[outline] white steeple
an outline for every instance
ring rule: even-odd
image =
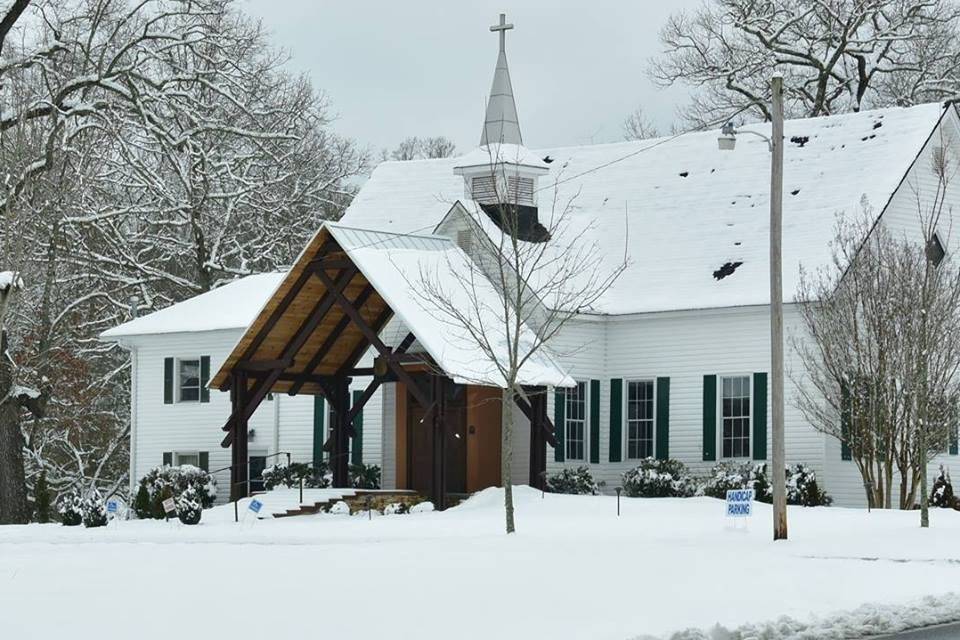
[[[491,26],[490,31],[499,32],[499,52],[484,121],[479,147],[461,157],[454,170],[457,175],[463,176],[465,183],[465,196],[484,205],[505,204],[524,207],[536,207],[538,177],[549,172],[549,165],[535,154],[523,146],[505,50],[505,32],[515,27],[507,22],[505,14],[500,14],[499,24]]]
[[[505,39],[506,31],[514,28],[513,24],[506,23],[506,14],[500,14],[499,24],[491,26],[490,31],[499,32],[499,53],[486,110],[485,119],[480,141],[480,146],[486,146],[492,143],[523,145],[505,50]]]

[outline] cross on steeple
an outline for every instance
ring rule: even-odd
[[[499,32],[499,40],[500,52],[505,52],[505,37],[506,31],[515,28],[512,23],[506,23],[506,17],[504,13],[499,14],[499,24],[491,26],[489,28],[491,32]]]

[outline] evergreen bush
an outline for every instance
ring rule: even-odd
[[[46,473],[44,469],[39,475],[34,486],[34,501],[35,511],[34,518],[36,522],[43,523],[49,522],[51,517],[51,497],[48,485],[46,479]]]
[[[108,519],[105,503],[99,491],[94,488],[87,497],[82,501],[82,520],[85,527],[90,528],[106,526]]]
[[[197,525],[200,521],[203,507],[196,489],[192,485],[185,490],[176,498],[177,516],[182,523],[186,525]]]
[[[327,463],[323,460],[318,463],[313,465],[298,462],[289,464],[274,464],[264,470],[262,474],[265,490],[271,490],[281,486],[289,488],[298,487],[302,478],[306,488],[326,488],[330,486],[331,482],[329,475]]]
[[[625,495],[631,497],[688,497],[696,494],[697,488],[697,483],[683,463],[674,459],[659,460],[654,458],[646,458],[641,460],[639,465],[623,474],[623,490]]]
[[[145,489],[148,496],[150,516],[146,516],[146,510],[137,510],[138,517],[151,517],[155,519],[164,519],[166,515],[162,506],[163,499],[171,498],[175,499],[181,495],[189,488],[193,489],[203,509],[213,506],[217,493],[216,482],[209,473],[197,467],[190,465],[168,466],[157,467],[149,471],[140,481],[136,500],[140,501],[140,488]]]
[[[546,490],[552,493],[582,495],[600,495],[600,486],[593,479],[588,467],[580,466],[575,469],[566,468],[548,477],[546,481]]]
[[[930,498],[930,505],[935,507],[960,509],[956,496],[955,496],[949,471],[945,469],[941,464],[933,485]]]
[[[786,471],[787,478],[786,482],[787,496],[787,503],[792,505],[811,506],[829,506],[832,502],[832,498],[823,491],[818,485],[814,471],[802,464],[797,464],[792,467],[788,467]]]
[[[76,526],[81,524],[83,519],[83,501],[78,491],[73,488],[60,495],[57,501],[57,506],[58,514],[63,525],[68,526]]]
[[[725,500],[727,490],[754,489],[756,501],[772,503],[772,488],[768,476],[766,463],[760,463],[729,461],[722,461],[713,467],[702,485],[701,490],[704,495]],[[787,504],[806,506],[826,506],[832,503],[832,498],[822,491],[817,483],[815,473],[812,469],[802,464],[786,467],[786,494]]]
[[[728,490],[754,489],[756,500],[769,503],[772,499],[770,487],[766,474],[766,463],[753,464],[749,462],[723,461],[712,467],[709,475],[702,484],[701,491],[704,495],[721,499],[725,499]]]
[[[146,486],[141,483],[137,491],[134,502],[134,511],[138,519],[149,519],[153,517],[151,509],[151,499],[150,494]]]
[[[381,470],[380,466],[374,464],[368,465],[361,463],[349,465],[349,473],[350,483],[352,487],[360,489],[369,489],[374,490],[380,488],[381,476]]]

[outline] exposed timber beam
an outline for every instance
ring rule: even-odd
[[[388,366],[396,375],[399,380],[404,383],[417,402],[424,408],[431,404],[429,395],[422,390],[410,374],[401,366],[390,359],[391,351],[382,341],[377,334],[363,318],[357,309],[352,306],[347,298],[339,291],[332,288],[333,282],[325,272],[320,271],[316,274],[326,285],[341,308],[350,318],[380,355],[386,357]]]
[[[327,288],[326,293],[319,299],[296,332],[286,344],[280,356],[281,360],[292,359],[317,327],[336,300],[343,297],[342,290],[346,288],[357,272],[356,266],[340,272],[335,282],[321,270],[316,272],[318,276],[322,274],[322,280]],[[246,398],[240,415],[231,415],[223,429],[229,432],[238,420],[244,421],[249,419],[275,383],[282,371],[276,369],[270,371],[256,382]]]
[[[292,396],[297,394],[301,389],[307,380],[306,378],[314,372],[339,338],[350,321],[350,317],[344,314],[334,327],[321,346],[308,362],[303,371],[303,380],[297,380],[287,393]],[[353,304],[358,308],[362,307],[374,290],[372,286],[368,284],[358,295]]]

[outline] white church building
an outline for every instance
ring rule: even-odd
[[[347,463],[378,464],[384,488],[413,489],[435,496],[471,492],[500,482],[501,384],[488,352],[466,344],[457,328],[439,318],[416,288],[415,274],[467,268],[481,260],[482,247],[499,246],[502,232],[492,208],[506,198],[534,229],[564,210],[570,229],[544,240],[553,251],[594,250],[601,270],[627,261],[622,274],[586,309],[580,310],[538,356],[522,367],[519,383],[532,394],[514,408],[514,482],[540,484],[545,473],[583,465],[610,490],[644,457],[676,458],[700,474],[723,459],[769,461],[769,220],[770,152],[761,136],[740,135],[734,151],[719,150],[716,131],[693,132],[660,139],[534,150],[524,146],[500,24],[500,49],[479,145],[462,157],[379,164],[338,223],[324,224],[289,272],[253,275],[106,331],[101,337],[129,349],[132,360],[130,482],[160,464],[195,464],[219,472],[218,483],[236,495],[257,489],[258,471],[278,458],[308,463],[328,459],[337,483],[344,483]],[[919,239],[917,208],[931,201],[938,187],[930,159],[939,148],[960,168],[960,121],[954,105],[927,104],[786,122],[784,155],[783,264],[785,331],[788,337],[802,331],[794,299],[801,272],[829,265],[837,218],[871,211],[879,226]],[[794,404],[801,364],[787,344],[786,462],[808,464],[839,506],[865,505],[860,475],[836,439],[814,430]],[[491,277],[469,292],[483,298],[475,308],[496,308],[502,287]],[[960,470],[956,448],[934,461]],[[742,130],[770,135],[769,123],[743,126]],[[948,203],[960,204],[960,190],[947,193]],[[532,319],[520,331],[537,332]]]

